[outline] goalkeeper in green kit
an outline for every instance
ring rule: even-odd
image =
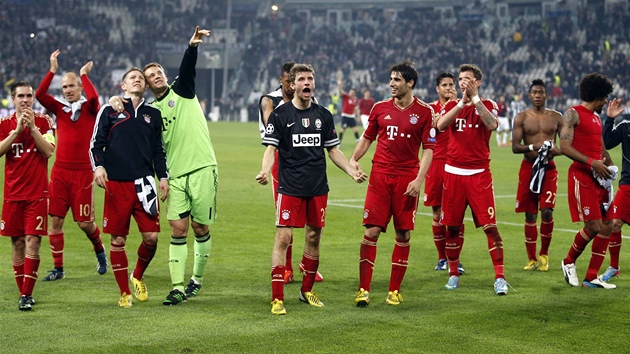
[[[198,45],[203,42],[203,36],[210,36],[210,31],[201,29],[197,26],[182,59],[178,75],[169,86],[163,67],[159,64],[154,62],[145,65],[143,71],[148,85],[157,99],[150,103],[161,111],[163,123],[162,135],[168,163],[170,192],[167,202],[167,216],[172,232],[169,253],[169,266],[173,288],[163,301],[164,305],[176,305],[198,294],[202,286],[204,270],[209,258],[212,241],[208,226],[214,223],[216,216],[216,196],[218,181],[217,164],[204,113],[195,92],[195,80]],[[194,247],[194,263],[192,277],[186,285],[185,280],[186,262],[188,257],[187,234],[190,223],[195,234]],[[113,97],[109,103],[116,109],[120,102],[118,97]]]

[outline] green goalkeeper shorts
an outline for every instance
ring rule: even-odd
[[[167,201],[167,216],[168,220],[180,220],[189,216],[196,222],[200,224],[207,225],[213,224],[216,218],[216,211],[218,179],[218,175],[217,166],[207,166],[180,177],[169,179],[169,186],[170,189]]]

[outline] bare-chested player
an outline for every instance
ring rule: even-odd
[[[524,155],[520,170],[515,209],[516,213],[525,212],[526,219],[524,228],[525,236],[525,243],[528,259],[524,270],[529,271],[534,270],[549,271],[548,249],[551,241],[554,222],[553,213],[556,197],[558,175],[553,157],[561,154],[560,150],[556,143],[556,137],[562,127],[562,115],[558,112],[545,107],[548,95],[545,83],[539,79],[535,79],[530,86],[528,96],[532,103],[532,107],[517,114],[514,121],[512,148],[514,153]],[[538,233],[537,226],[537,216],[539,208],[541,212],[541,224],[540,228],[541,242],[539,258],[536,254]]]

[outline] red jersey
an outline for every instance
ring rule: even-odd
[[[31,135],[29,128],[25,127],[12,144],[10,149],[5,155],[5,166],[4,199],[10,201],[20,201],[33,200],[48,196],[48,172],[47,163],[48,159],[38,151],[35,141]],[[0,119],[0,140],[6,139],[11,131],[16,129],[17,125],[17,121],[16,112],[11,115]],[[53,134],[53,123],[50,116],[35,112],[35,125],[41,134]]]
[[[81,81],[83,86],[87,101],[82,104],[79,119],[73,122],[71,119],[72,111],[70,106],[66,103],[60,102],[47,92],[54,76],[52,72],[49,71],[36,91],[36,98],[44,107],[53,113],[56,117],[57,146],[55,164],[60,167],[73,170],[86,169],[91,170],[92,166],[89,158],[90,142],[100,105],[98,98],[98,94],[87,75],[81,75]]]
[[[579,123],[574,129],[574,134],[572,146],[579,152],[587,156],[596,160],[602,160],[602,128],[601,121],[598,115],[581,105],[572,106],[571,108],[576,110],[579,116]],[[588,165],[574,161],[573,163],[577,167],[581,167],[591,170]]]
[[[374,99],[370,98],[371,99],[365,99],[363,98],[359,100],[359,110],[361,115],[369,115],[372,108],[374,104]]]
[[[497,116],[503,117],[507,117],[507,107],[505,103],[500,102],[496,104],[498,108]]]
[[[458,114],[447,129],[450,131],[450,136],[447,155],[447,164],[456,168],[469,169],[489,169],[490,161],[490,153],[489,142],[492,132],[485,125],[479,115],[474,105],[470,104],[465,106]],[[487,99],[481,99],[482,103],[497,120],[497,106],[494,101]],[[447,113],[460,101],[459,99],[448,102],[445,108]]]
[[[346,94],[342,94],[341,96],[343,100],[342,109],[342,114],[353,116],[354,116],[355,112],[355,108],[358,102],[358,98],[356,96],[354,97],[350,97],[350,96]]]
[[[448,144],[450,133],[448,128],[443,131],[438,131],[436,137],[436,144],[433,155],[433,160],[446,160],[447,152],[448,148]],[[430,104],[435,113],[439,116],[446,114],[446,103],[444,107],[443,107],[439,100],[431,103]]]
[[[413,103],[404,109],[395,105],[394,98],[376,103],[372,109],[370,114],[368,127],[362,137],[372,142],[378,138],[378,143],[374,154],[372,172],[376,172],[394,175],[409,175],[416,176],[419,169],[419,148],[434,150],[436,130],[432,125],[434,112],[430,106],[419,99],[414,97]]]

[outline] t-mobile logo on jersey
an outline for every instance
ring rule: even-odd
[[[387,132],[388,140],[394,140],[394,137],[398,135],[398,127],[396,126],[387,126],[386,128]]]
[[[23,153],[24,153],[23,144],[21,143],[16,143],[12,144],[12,151],[14,155],[15,158],[20,158]]]
[[[458,131],[462,131],[466,124],[465,125],[466,119],[464,118],[456,118],[455,123],[457,130]]]

